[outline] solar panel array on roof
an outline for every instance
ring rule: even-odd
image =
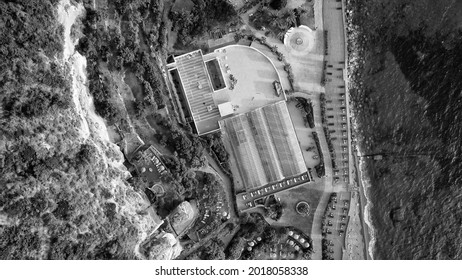
[[[241,114],[221,121],[222,128],[229,136],[233,148],[233,152],[238,162],[238,167],[247,188],[251,189],[264,185],[268,183],[282,180],[283,178],[293,176],[307,171],[305,164],[285,102],[279,102],[268,106],[254,110],[245,114]]]

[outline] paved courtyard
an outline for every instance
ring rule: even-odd
[[[215,57],[219,60],[227,87],[227,88],[213,92],[213,100],[216,105],[227,102],[231,102],[234,107],[234,114],[244,113],[257,108],[285,99],[283,95],[277,97],[273,84],[274,81],[280,81],[278,73],[269,59],[256,49],[240,45],[232,45],[217,50],[213,53],[204,56],[205,61],[211,57]],[[231,87],[231,74],[237,81],[232,90]]]

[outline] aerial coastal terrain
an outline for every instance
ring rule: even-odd
[[[359,260],[382,259],[460,259],[462,159],[462,1],[455,0],[83,0],[0,0],[0,259],[45,259],[236,260]]]
[[[351,98],[356,107],[359,126],[358,136],[363,138],[363,155],[381,155],[383,160],[374,160],[370,157],[365,157],[368,162],[368,171],[371,181],[369,190],[372,200],[372,220],[376,234],[375,257],[381,259],[460,259],[462,251],[459,245],[461,236],[460,230],[461,149],[460,139],[462,131],[461,114],[462,89],[461,70],[461,23],[462,1],[423,1],[349,1],[351,36],[355,38],[349,47],[353,57],[359,57],[356,68],[350,75],[357,88],[351,91]]]

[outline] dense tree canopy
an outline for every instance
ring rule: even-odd
[[[2,223],[0,230],[0,259],[117,259],[134,258],[134,248],[140,237],[142,226],[152,227],[152,222],[134,211],[142,202],[125,182],[125,173],[107,163],[121,160],[120,151],[102,142],[99,137],[84,137],[81,130],[83,121],[72,101],[71,79],[69,65],[63,59],[63,27],[57,23],[57,0],[0,1],[0,92],[0,199]],[[89,86],[95,97],[95,105],[109,96],[110,84],[100,80],[99,73],[88,63],[90,69]],[[89,56],[95,55],[95,49],[103,55],[105,46],[93,44],[98,40],[89,37],[82,40],[83,53]],[[107,112],[101,115],[116,116],[110,103],[101,103]],[[98,14],[88,10],[87,17],[89,23],[98,21]],[[84,29],[91,29],[90,23]]]

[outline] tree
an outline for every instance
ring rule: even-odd
[[[214,238],[205,244],[203,253],[202,251],[201,259],[206,260],[221,260],[225,259],[224,248],[224,244],[221,240],[217,238]]]
[[[286,34],[286,31],[282,31],[284,30],[280,31],[277,35],[277,38],[282,41],[283,41]]]
[[[280,19],[280,15],[279,11],[271,11],[269,14],[269,22],[270,26],[275,27],[279,26],[280,22],[279,24]]]
[[[270,7],[276,10],[279,10],[283,8],[287,5],[287,0],[272,0],[270,4]]]
[[[216,182],[216,178],[214,174],[210,173],[205,173],[204,176],[203,183],[206,185],[211,185]]]
[[[135,59],[135,54],[133,50],[127,47],[126,47],[122,49],[121,54],[122,59],[123,57],[124,63],[129,63],[134,61]]]
[[[234,237],[228,246],[225,251],[226,259],[231,260],[237,260],[240,258],[243,251],[246,245],[246,240],[240,237]]]
[[[273,220],[277,221],[282,215],[283,210],[283,206],[280,202],[276,202],[265,208],[265,216],[266,216]]]
[[[285,20],[288,26],[288,27],[293,26],[297,25],[296,24],[296,16],[294,11],[292,10],[288,10],[285,16]]]
[[[277,232],[275,228],[270,228],[269,230],[265,231],[264,235],[265,239],[265,241],[269,243],[270,244],[275,244],[279,243],[279,242],[281,238],[280,234]]]

